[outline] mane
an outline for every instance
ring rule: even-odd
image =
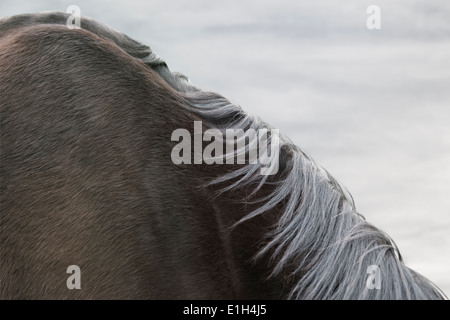
[[[357,211],[351,194],[334,178],[305,152],[281,135],[279,144],[280,166],[285,169],[275,176],[275,188],[259,207],[242,218],[235,226],[280,206],[282,210],[278,223],[262,242],[266,243],[256,256],[256,260],[269,255],[271,260],[276,261],[270,278],[287,272],[289,278],[296,279],[288,298],[292,299],[446,299],[445,295],[434,283],[405,265],[397,245],[386,233],[371,224]],[[219,129],[224,135],[227,128],[240,129],[271,129],[272,127],[257,117],[245,113],[240,107],[233,104],[219,94],[190,89],[187,78],[182,78],[176,87],[184,86],[183,95],[188,103],[186,109],[200,117],[206,123],[208,128]],[[209,185],[228,183],[220,192],[237,191],[250,185],[253,189],[253,197],[269,177],[259,174],[262,164],[247,164],[212,181]],[[376,265],[380,273],[381,285],[379,289],[371,288],[367,285],[369,269]],[[165,64],[163,75],[171,72]],[[234,152],[243,152],[248,153],[248,149]],[[230,157],[226,153],[223,158]]]
[[[266,244],[254,258],[260,259],[268,255],[276,263],[269,277],[274,277],[288,271],[288,278],[297,279],[288,297],[290,299],[442,299],[446,296],[434,283],[406,266],[396,244],[388,235],[365,220],[364,216],[357,212],[352,196],[344,187],[306,153],[284,136],[280,136],[279,150],[281,166],[285,169],[276,178],[283,176],[282,180],[276,181],[276,186],[260,207],[243,217],[237,224],[244,223],[281,205],[282,211],[276,227],[267,235]],[[136,47],[127,45],[124,49],[133,56],[140,59],[155,71],[185,98],[187,110],[200,117],[208,128],[219,129],[224,135],[226,129],[273,129],[270,125],[255,116],[246,114],[242,109],[217,93],[202,91],[190,83],[187,77],[179,73],[172,73],[163,59],[154,53],[148,46],[140,45]],[[227,192],[253,185],[253,196],[269,177],[259,174],[262,164],[247,164],[212,181],[209,185],[230,182],[220,191]],[[378,266],[381,274],[381,287],[370,289],[367,284],[369,266]]]
[[[288,278],[296,281],[287,299],[437,299],[446,298],[442,291],[430,281],[405,265],[398,248],[395,243],[388,235],[365,220],[364,216],[357,212],[352,196],[344,187],[306,153],[282,135],[280,139],[280,167],[285,168],[275,178],[274,189],[259,207],[242,218],[237,224],[244,223],[277,207],[282,208],[279,221],[273,230],[261,241],[265,244],[254,259],[261,259],[268,255],[275,262],[271,277],[287,273]],[[271,128],[268,124],[255,117],[247,115],[239,108],[217,94],[198,92],[186,95],[190,102],[189,109],[212,123],[223,117],[230,119],[227,123],[220,122],[214,127],[223,130],[227,128]],[[221,192],[234,191],[250,186],[254,188],[253,197],[269,177],[258,174],[263,165],[259,163],[246,165],[214,180],[210,184],[229,183]],[[367,287],[368,271],[372,265],[379,268],[382,283],[379,289]]]
[[[277,224],[260,242],[264,244],[254,259],[269,258],[273,263],[273,269],[269,277],[285,276],[294,284],[287,298],[294,299],[441,299],[446,298],[443,292],[430,281],[405,265],[396,244],[388,235],[371,224],[357,211],[352,196],[345,188],[305,152],[281,135],[277,149],[279,153],[280,171],[272,177],[259,174],[262,164],[245,164],[210,182],[209,185],[224,185],[222,192],[238,191],[242,188],[251,188],[253,197],[269,179],[273,188],[257,208],[243,217],[237,224],[251,223],[251,219],[264,214],[275,208],[281,210]],[[257,130],[273,128],[257,117],[247,114],[239,107],[218,94],[203,91],[189,83],[188,78],[181,74],[171,72],[165,61],[146,46],[116,31],[88,18],[82,18],[81,27],[112,41],[133,57],[141,61],[158,73],[185,101],[183,108],[202,119],[206,127],[217,129],[224,133],[229,128],[246,130],[250,128]],[[65,23],[66,14],[48,13],[9,22],[12,26],[26,23],[22,21]],[[370,288],[367,284],[369,275],[368,270],[375,265],[380,272],[381,288]],[[2,21],[4,29],[8,22]]]

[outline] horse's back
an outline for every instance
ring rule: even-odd
[[[225,297],[227,283],[214,285],[206,272],[190,272],[190,264],[178,265],[176,260],[180,253],[194,251],[199,252],[192,262],[192,268],[206,259],[195,241],[185,241],[189,235],[207,233],[193,222],[174,228],[178,232],[169,236],[168,230],[180,221],[179,216],[191,212],[193,198],[173,204],[173,199],[181,197],[192,189],[192,181],[183,178],[184,173],[170,164],[170,134],[176,125],[167,121],[176,111],[172,110],[178,99],[165,83],[148,67],[128,55],[113,43],[84,30],[73,30],[60,26],[37,25],[3,30],[0,37],[1,205],[0,228],[1,249],[0,256],[0,298],[148,298]],[[70,275],[66,271],[70,265],[80,266],[82,290],[69,290],[65,282]],[[191,290],[196,286],[202,290]]]

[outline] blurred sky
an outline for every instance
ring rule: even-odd
[[[82,13],[106,24],[148,45],[166,60],[171,70],[181,72],[188,76],[193,84],[203,89],[218,92],[239,105],[249,113],[258,115],[306,151],[344,185],[354,197],[357,208],[369,221],[389,234],[396,242],[408,265],[432,280],[450,296],[450,1],[434,0],[300,0],[214,1],[210,0],[168,1],[74,1],[0,1],[0,16],[43,11],[65,11],[70,4],[79,5]],[[381,30],[369,30],[366,26],[368,5],[378,5],[381,10]]]

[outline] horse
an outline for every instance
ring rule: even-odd
[[[351,194],[309,155],[283,136],[267,141],[272,155],[276,155],[277,170],[261,175],[266,165],[260,161],[206,162],[171,161],[178,139],[172,135],[177,130],[224,133],[228,130],[267,130],[272,138],[276,136],[270,125],[216,93],[204,91],[190,83],[185,75],[170,71],[165,61],[150,48],[111,28],[87,17],[81,17],[80,28],[67,28],[68,14],[55,12],[11,16],[0,20],[0,121],[1,139],[0,168],[0,298],[5,299],[353,299],[446,299],[445,294],[430,280],[406,266],[396,244],[387,234],[370,223],[357,211]],[[250,153],[249,144],[213,158],[234,159]],[[193,157],[198,150],[181,150]],[[74,265],[78,270],[77,278],[71,278]],[[230,141],[218,139],[218,145],[228,145]],[[77,287],[70,286],[72,279]]]

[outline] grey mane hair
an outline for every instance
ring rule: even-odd
[[[296,275],[301,275],[294,286],[288,298],[295,299],[419,299],[442,298],[446,296],[431,281],[405,266],[397,246],[389,236],[366,221],[362,215],[357,212],[351,195],[325,170],[318,165],[303,151],[282,136],[280,144],[283,153],[289,155],[286,160],[287,175],[276,187],[261,206],[241,219],[238,224],[269,211],[279,204],[283,204],[283,211],[276,227],[267,237],[268,241],[255,258],[259,259],[271,252],[273,261],[277,261],[271,275],[275,276],[281,274],[286,270],[290,270],[288,276],[295,279]],[[234,190],[249,185],[255,185],[256,192],[268,178],[259,174],[260,164],[253,164],[249,164],[217,179],[211,183],[225,182],[240,177],[240,179],[226,187],[223,191]],[[190,106],[198,109],[196,113],[203,114],[205,118],[216,119],[234,112],[242,112],[218,95],[207,95],[207,99],[217,112],[207,108],[204,113],[201,105],[196,103]],[[247,116],[225,126],[234,128],[267,128],[268,125],[253,117]],[[367,285],[368,267],[376,265],[381,274],[381,289],[370,289]]]
[[[241,219],[237,224],[243,223],[274,208],[283,203],[283,211],[275,229],[267,235],[268,241],[254,259],[260,259],[270,253],[272,261],[277,261],[270,276],[277,276],[289,269],[288,277],[296,280],[288,299],[441,299],[446,298],[444,293],[428,279],[406,266],[394,241],[385,233],[366,221],[364,217],[356,211],[353,199],[349,192],[335,179],[309,156],[285,137],[281,136],[279,147],[283,152],[287,175],[277,185],[261,206]],[[186,109],[204,119],[208,127],[218,129],[224,134],[227,128],[241,129],[246,130],[250,128],[257,130],[271,127],[255,116],[247,115],[242,109],[216,93],[204,92],[190,85],[184,77],[172,76],[166,64],[160,64],[157,68],[153,67],[172,87],[183,93],[187,102]],[[254,195],[269,177],[259,174],[262,163],[246,165],[211,182],[216,184],[239,179],[223,188],[223,192],[234,190],[250,185],[255,186]],[[369,266],[377,266],[381,276],[381,289],[370,288],[367,284]]]
[[[283,163],[283,171],[274,177],[279,178],[272,192],[258,208],[241,219],[238,224],[246,222],[279,206],[282,210],[279,221],[273,231],[268,234],[264,246],[254,259],[260,259],[268,255],[274,264],[271,276],[281,276],[294,283],[288,298],[297,299],[439,299],[447,298],[431,281],[405,266],[397,247],[390,237],[369,223],[357,212],[351,195],[325,170],[315,163],[313,159],[287,139],[281,135],[279,145],[280,159]],[[106,26],[88,18],[82,18],[81,27],[112,41],[133,57],[142,61],[160,75],[186,101],[185,108],[203,119],[206,126],[217,129],[224,133],[227,128],[253,129],[272,128],[258,118],[247,114],[240,108],[218,94],[203,91],[192,85],[184,75],[171,72],[164,61],[148,47]],[[213,184],[231,182],[222,191],[238,190],[245,186],[254,187],[254,195],[268,178],[258,173],[262,163],[245,165],[211,182]],[[7,29],[6,25],[31,25],[40,23],[65,24],[69,14],[53,13],[43,13],[36,15],[25,15],[2,19],[3,30]],[[367,268],[374,265],[378,266],[381,277],[381,289],[370,289],[367,285]]]

